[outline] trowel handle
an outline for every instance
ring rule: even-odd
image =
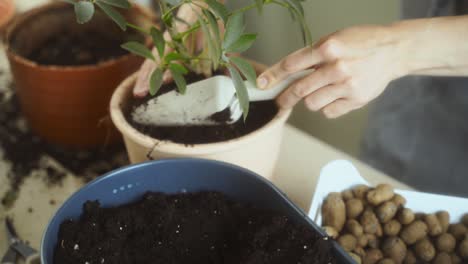
[[[301,71],[290,75],[284,80],[280,82],[270,89],[264,90],[259,89],[254,85],[246,81],[245,84],[247,88],[250,100],[251,101],[262,101],[271,100],[275,98],[293,83],[298,80],[301,79],[314,71],[312,70],[304,70],[306,71]]]

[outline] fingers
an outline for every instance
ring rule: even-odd
[[[138,73],[138,74],[135,86],[134,85],[133,93],[135,97],[143,97],[147,95],[149,91],[150,85],[150,79],[151,73],[155,70],[157,65],[154,61],[150,60],[145,60],[145,61],[142,65]]]
[[[356,105],[356,104],[349,100],[343,99],[339,99],[326,106],[322,109],[323,114],[328,118],[333,119],[331,118],[336,118],[346,114],[352,111],[353,110],[357,109],[361,106]]]
[[[257,86],[261,89],[267,89],[269,88],[278,82],[286,78],[289,74],[293,73],[310,68],[319,64],[322,62],[322,58],[317,50],[312,47],[306,47],[295,52],[289,55],[259,76],[257,80]]]
[[[341,84],[337,85],[330,85],[326,87],[322,88],[307,96],[304,100],[304,102],[307,108],[312,111],[318,111],[337,100],[338,100],[347,96],[347,91],[345,86]]]
[[[302,99],[314,92],[320,89],[331,85],[335,83],[340,83],[348,77],[348,71],[345,66],[340,63],[334,63],[325,65],[319,68],[306,77],[300,80],[295,83],[279,96],[277,100],[278,104],[283,108],[287,109],[291,108],[295,105]]]

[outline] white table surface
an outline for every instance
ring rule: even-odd
[[[275,176],[274,183],[304,210],[308,210],[320,170],[327,163],[336,159],[347,159],[352,161],[370,183],[390,183],[399,188],[407,188],[406,186],[352,158],[347,155],[288,125],[285,129],[282,148]],[[41,237],[49,219],[67,197],[68,197],[84,184],[76,177],[68,175],[60,186],[48,187],[40,177],[28,177],[20,188],[18,200],[14,203],[13,207],[7,210],[0,205],[0,257],[6,251],[6,236],[3,223],[4,217],[8,215],[14,219],[15,226],[21,238],[30,242],[33,247],[39,248]],[[7,175],[10,165],[2,159],[2,151],[0,148],[0,198],[8,188]],[[43,2],[47,0],[17,0],[18,10],[25,10],[39,2]],[[8,71],[8,67],[1,43],[0,46],[0,70]],[[9,80],[9,76],[0,80],[0,88]],[[33,208],[33,213],[28,212],[28,208]],[[55,204],[50,204],[51,200],[55,200]]]

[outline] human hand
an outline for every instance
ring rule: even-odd
[[[278,82],[284,79],[290,74],[310,68],[316,69],[311,74],[293,84],[277,98],[279,106],[286,109],[291,108],[303,99],[307,107],[313,111],[322,111],[329,118],[335,118],[362,107],[382,93],[390,81],[406,74],[405,67],[401,61],[402,43],[392,32],[391,27],[377,26],[358,26],[342,30],[325,37],[316,44],[297,51],[289,55],[260,75],[257,81],[258,87],[262,89],[268,89]]]

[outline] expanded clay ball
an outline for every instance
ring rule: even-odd
[[[442,227],[436,215],[434,214],[427,214],[424,218],[424,220],[428,228],[428,232],[430,236],[437,236],[441,234],[442,234]]]
[[[442,228],[442,232],[445,233],[447,232],[450,224],[450,216],[448,212],[446,211],[440,211],[436,213],[436,215]]]
[[[399,208],[403,207],[406,203],[407,202],[405,198],[401,195],[399,194],[395,194],[391,201]]]
[[[398,218],[399,222],[403,225],[407,225],[411,223],[415,220],[415,215],[411,209],[407,208],[403,208],[398,214]]]
[[[365,199],[368,191],[370,190],[369,186],[365,185],[356,185],[356,186],[352,188],[353,193],[355,198],[361,199]]]
[[[422,260],[428,262],[435,258],[436,251],[434,247],[429,239],[425,238],[417,242],[414,249],[415,251],[416,256],[420,258]]]
[[[386,223],[385,224],[383,228],[384,230],[384,234],[387,236],[397,236],[399,233],[401,229],[401,223],[394,219]]]
[[[357,244],[357,240],[353,235],[349,234],[345,234],[345,235],[340,236],[337,241],[343,248],[344,250],[349,252],[352,251],[356,248]]]
[[[341,192],[342,198],[345,201],[347,201],[354,198],[354,194],[353,194],[352,190],[348,189],[349,190],[345,190]]]
[[[363,264],[374,264],[378,263],[382,258],[383,260],[383,253],[378,249],[372,249],[368,250],[365,256],[364,258],[363,256]]]
[[[393,198],[394,196],[394,191],[393,187],[387,184],[378,184],[375,189],[371,190],[367,193],[367,201],[373,205],[375,206],[380,204]]]
[[[432,263],[435,264],[450,264],[451,262],[451,257],[448,253],[444,252],[439,252],[435,258]]]
[[[362,200],[355,198],[351,199],[346,201],[346,210],[347,218],[350,219],[354,219],[358,217],[362,213],[364,209],[364,205],[362,201]]]
[[[373,211],[369,210],[365,210],[362,214],[360,218],[360,222],[362,227],[363,227],[364,232],[368,234],[377,234],[380,224],[376,216]]]
[[[391,237],[386,238],[382,244],[382,251],[385,257],[391,258],[395,263],[402,263],[406,256],[407,250],[407,248],[405,244],[399,237],[393,236]]]
[[[441,235],[435,240],[436,247],[438,251],[449,253],[453,252],[456,246],[456,241],[452,234],[446,233],[445,233]]]
[[[381,260],[377,263],[380,264],[396,264],[393,260],[389,258],[386,258]]]
[[[360,235],[362,236],[357,237],[357,242],[358,246],[363,248],[367,247],[368,243],[368,237],[364,234]]]
[[[468,238],[465,238],[460,244],[458,247],[458,252],[460,257],[464,260],[468,260]]]
[[[464,239],[467,232],[467,228],[462,224],[460,223],[456,223],[458,224],[451,224],[449,227],[449,233],[453,235],[457,241]]]
[[[412,245],[427,236],[427,225],[423,222],[419,220],[417,220],[415,221],[409,225],[405,226],[402,230],[400,234],[400,236],[404,242],[408,245]]]
[[[361,225],[358,221],[354,219],[351,219],[346,222],[346,230],[357,238],[363,235],[363,229]]]
[[[340,193],[333,192],[329,194],[325,200],[322,207],[322,211],[323,225],[333,227],[336,231],[341,232],[346,220],[346,213],[345,204]]]
[[[412,250],[407,250],[407,256],[406,254],[404,261],[403,259],[403,264],[416,264],[418,261],[415,255]]]
[[[398,206],[393,202],[391,201],[387,201],[377,207],[376,212],[377,217],[381,223],[386,223],[389,221],[394,218],[398,210]]]
[[[464,214],[462,218],[462,221],[461,221],[465,226],[466,227],[468,228],[468,213],[466,214]]]
[[[357,264],[361,264],[362,262],[361,257],[358,255],[354,253],[350,252],[347,253],[351,256],[351,257]]]
[[[372,234],[366,234],[366,235],[368,239],[368,247],[375,249],[379,248],[380,244],[380,240],[378,239],[376,235]]]

